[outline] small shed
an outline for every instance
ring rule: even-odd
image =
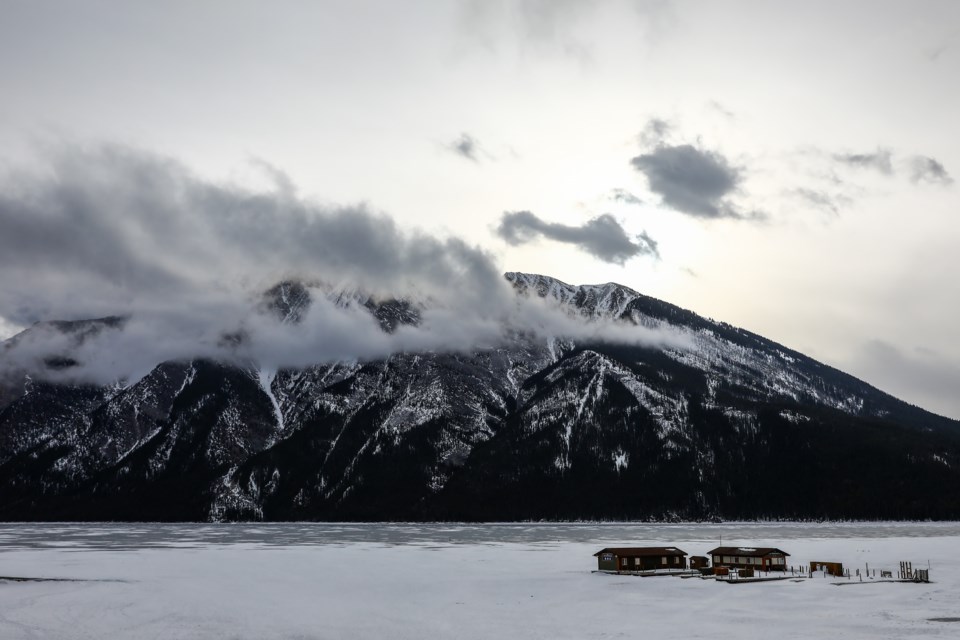
[[[715,568],[720,567],[726,567],[742,569],[755,569],[761,571],[786,571],[786,557],[791,554],[777,548],[727,547],[717,547],[709,552]]]
[[[698,570],[703,569],[709,567],[710,561],[708,557],[704,556],[690,556],[689,561],[689,565],[691,570]]]
[[[823,571],[828,575],[837,576],[843,576],[844,574],[842,563],[838,562],[811,561],[810,566],[810,572]]]
[[[598,561],[598,570],[603,571],[629,572],[674,569],[679,570],[686,569],[686,559],[687,553],[675,547],[615,547],[613,548],[605,548],[594,554]]]

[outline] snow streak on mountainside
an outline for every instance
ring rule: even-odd
[[[503,343],[480,349],[403,351],[380,359],[351,359],[294,368],[196,359],[163,363],[132,384],[97,385],[59,384],[9,375],[0,385],[0,517],[11,519],[437,519],[793,517],[960,518],[960,423],[913,408],[851,377],[747,331],[707,319],[616,284],[572,286],[545,276],[507,273],[517,295],[543,298],[586,325],[615,321],[609,334],[548,335],[512,329]],[[409,300],[375,299],[362,293],[287,281],[268,290],[261,305],[282,324],[300,324],[319,299],[369,315],[386,335],[420,326],[428,306]],[[122,320],[100,320],[54,328],[67,344]],[[632,327],[680,337],[664,344],[617,339]],[[241,345],[247,338],[243,329],[224,338]],[[50,366],[70,367],[68,357]]]

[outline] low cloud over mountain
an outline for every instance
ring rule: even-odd
[[[125,322],[79,342],[44,324],[5,346],[2,367],[41,373],[54,378],[107,380],[142,375],[160,361],[200,357],[273,366],[300,366],[323,361],[380,357],[404,350],[467,350],[497,344],[512,327],[548,334],[590,334],[604,331],[549,308],[541,301],[520,301],[488,253],[457,238],[444,238],[402,229],[390,218],[363,205],[326,206],[300,197],[284,174],[271,170],[275,188],[264,192],[202,179],[175,160],[126,147],[106,146],[90,150],[64,146],[48,157],[46,170],[5,175],[0,186],[0,266],[5,276],[0,284],[0,305],[6,321],[23,327],[40,321],[122,317]],[[285,325],[259,307],[262,292],[282,280],[303,281],[318,292],[299,323]],[[612,259],[656,250],[653,244],[632,243],[625,235],[622,248],[611,244],[622,231],[612,219],[593,223],[578,241]],[[406,299],[419,306],[418,322],[387,333],[363,306],[365,300]],[[641,330],[621,337],[627,341],[656,342],[662,337]],[[69,350],[71,366],[52,368],[43,364]]]

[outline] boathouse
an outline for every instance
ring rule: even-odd
[[[605,548],[594,554],[598,561],[598,570],[603,571],[629,572],[674,569],[679,570],[686,570],[686,559],[687,553],[675,547],[616,547],[614,548]]]
[[[722,567],[744,569],[755,569],[759,571],[786,571],[786,557],[791,555],[777,548],[727,547],[718,547],[708,552],[715,568]]]

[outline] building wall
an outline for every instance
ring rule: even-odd
[[[617,562],[613,563],[614,570],[625,571],[644,571],[664,569],[686,569],[686,561],[684,557],[678,556],[624,556],[615,558]],[[603,566],[603,555],[597,557]],[[601,565],[601,569],[605,568]]]
[[[786,558],[783,556],[773,556],[769,555],[765,556],[729,556],[725,555],[721,556],[713,555],[711,558],[715,567],[749,568],[761,571],[786,571]]]
[[[597,556],[598,564],[598,570],[605,571],[614,571],[618,570],[618,558],[613,554],[601,554]]]
[[[842,576],[844,573],[842,563],[836,562],[810,561],[810,571],[818,571],[825,570],[827,574],[835,576]]]

